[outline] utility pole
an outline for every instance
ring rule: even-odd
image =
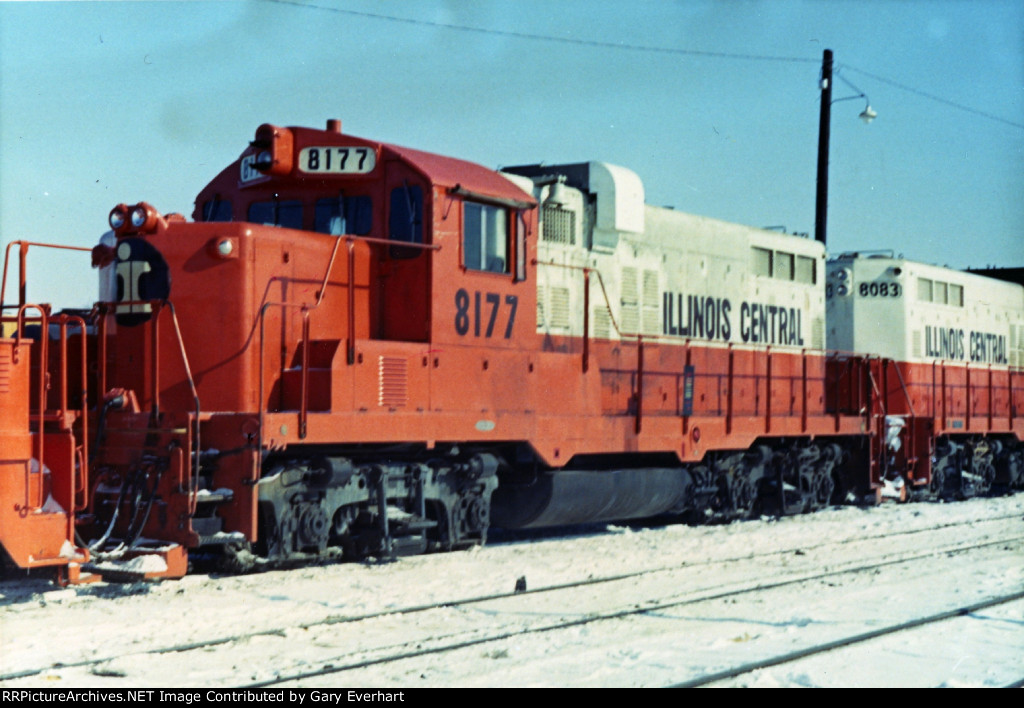
[[[815,239],[826,245],[828,187],[829,148],[830,134],[830,110],[832,97],[833,51],[825,48],[823,56],[821,84],[821,98],[818,151],[815,229]]]

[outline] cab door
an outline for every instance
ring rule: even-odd
[[[423,246],[432,244],[430,188],[421,178],[398,161],[389,164],[384,198],[387,237],[394,245],[382,247],[379,287],[379,318],[377,330],[381,339],[389,340],[427,342],[430,330],[430,283],[431,251]]]

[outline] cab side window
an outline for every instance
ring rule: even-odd
[[[389,218],[389,239],[394,241],[420,244],[424,242],[423,229],[423,193],[420,186],[406,184],[392,190],[390,195]],[[422,252],[418,249],[414,249],[391,246],[390,251],[391,257],[400,259],[409,258],[414,258]]]
[[[389,236],[391,240],[413,243],[423,243],[423,197],[421,187],[414,185],[407,185],[391,190]]]
[[[232,220],[232,201],[220,199],[216,197],[214,199],[204,202],[202,206],[201,215],[202,221],[209,222],[228,222]]]
[[[361,196],[347,197],[340,195],[338,197],[326,198],[318,200],[315,205],[315,231],[333,235],[368,235],[372,228],[372,203],[369,196]]]
[[[498,273],[509,273],[508,212],[505,208],[469,202],[464,202],[463,230],[464,234],[463,253],[464,265],[467,269]]]
[[[296,229],[302,229],[302,203],[297,200],[281,201],[276,200],[267,202],[256,202],[249,205],[247,220],[252,223]]]

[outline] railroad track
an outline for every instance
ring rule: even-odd
[[[628,607],[590,613],[578,618],[546,623],[542,622],[530,627],[490,633],[474,637],[455,635],[434,637],[435,645],[410,649],[408,642],[395,647],[380,647],[386,654],[349,662],[347,656],[336,657],[317,669],[280,673],[274,677],[241,686],[247,688],[262,688],[354,671],[360,669],[444,654],[529,635],[561,631],[596,623],[650,614],[686,606],[731,599],[739,596],[782,588],[788,586],[835,578],[842,575],[866,573],[890,566],[951,554],[963,553],[990,546],[1024,543],[1024,535],[977,543],[965,544],[913,554],[903,554],[873,563],[859,564],[818,573],[804,573],[765,583],[756,583],[742,587],[707,591],[692,596],[645,602]],[[870,636],[881,636],[919,625],[972,612],[978,609],[1023,598],[1024,592],[1019,592],[941,613],[874,632],[854,636],[813,649],[810,653],[821,653],[837,647],[866,640]],[[714,675],[693,685],[699,685],[730,677]],[[566,587],[540,589],[538,593],[561,591]],[[738,673],[747,673],[762,667],[752,665]],[[452,608],[474,603],[451,603]],[[579,583],[567,587],[579,587],[588,583]]]
[[[256,672],[248,686],[260,687],[342,673],[499,642],[504,639],[551,632],[717,600],[848,574],[863,573],[896,564],[906,563],[940,554],[961,553],[988,546],[1020,542],[1022,537],[1009,537],[975,543],[965,543],[919,552],[891,553],[872,562],[833,567],[824,572],[794,573],[769,583],[748,583],[742,586],[701,588],[680,596],[638,603],[631,601],[624,607],[592,612],[553,622],[537,622],[509,629],[481,633],[468,630],[437,632],[410,642],[382,643],[370,650],[342,652],[318,661],[317,669],[274,669],[271,676]],[[281,625],[256,631],[149,649],[142,652],[122,652],[82,661],[61,663],[55,667],[63,671],[78,669],[102,676],[122,656],[146,654],[154,658],[171,655],[199,654],[217,647],[237,647],[264,638],[281,637],[349,624],[364,627],[369,623],[385,624],[396,619],[442,611],[475,612],[495,612],[491,609],[478,609],[508,600],[533,604],[539,598],[560,593],[572,593],[614,584],[621,585],[647,577],[669,573],[692,575],[707,567],[719,568],[730,563],[767,561],[780,556],[803,555],[853,543],[848,538],[789,547],[772,552],[729,558],[714,558],[695,563],[649,568],[631,572],[551,585],[522,593],[506,592],[402,607],[358,615],[333,615],[314,622]],[[981,525],[1019,516],[1013,513],[969,522],[939,524],[904,532],[902,536],[965,527],[976,533]],[[54,670],[51,666],[8,672],[0,676],[0,681],[7,682]],[[856,543],[872,544],[887,538],[890,533],[857,537]]]
[[[741,677],[765,669],[794,663],[812,657],[818,657],[836,650],[909,631],[925,626],[937,624],[976,613],[982,610],[1024,600],[1024,590],[987,599],[982,601],[860,633],[775,656],[744,664],[720,671],[696,677],[668,686],[670,688],[688,688],[708,686],[729,679]],[[1019,687],[1024,683],[1023,679],[1006,687]]]

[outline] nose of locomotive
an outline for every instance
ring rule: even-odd
[[[166,300],[170,293],[170,278],[167,264],[160,252],[146,237],[166,228],[168,220],[147,202],[142,202],[130,207],[122,203],[114,207],[107,220],[117,240],[106,239],[93,249],[93,265],[105,270],[112,268],[111,287],[100,293],[103,300],[113,300],[116,304],[114,311],[118,324],[132,327],[148,320],[152,314],[152,302]]]

